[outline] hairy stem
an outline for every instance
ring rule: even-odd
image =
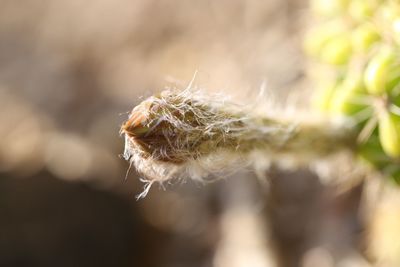
[[[271,155],[275,155],[275,158],[281,155],[289,156],[297,158],[303,162],[312,161],[343,150],[354,150],[356,142],[356,132],[353,128],[342,126],[335,126],[322,122],[313,124],[304,122],[291,123],[272,119],[263,119],[259,121],[259,129],[273,126],[277,130],[266,133],[259,132],[254,134],[252,138],[244,138],[239,141],[240,145],[241,151],[245,152],[250,152],[254,150],[262,150]]]

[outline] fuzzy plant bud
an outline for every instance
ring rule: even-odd
[[[234,115],[210,106],[196,99],[187,98],[185,94],[176,94],[169,91],[164,91],[158,96],[154,96],[144,101],[133,109],[128,120],[124,124],[121,130],[127,137],[141,157],[146,158],[151,158],[156,161],[178,164],[186,162],[190,159],[194,159],[210,153],[214,150],[220,147],[237,147],[239,140],[236,134],[245,131],[243,120]],[[129,153],[133,151],[127,150],[125,156],[129,158]]]
[[[312,124],[301,122],[290,122],[279,118],[260,117],[252,114],[251,110],[221,101],[217,98],[207,97],[198,92],[187,90],[180,92],[168,90],[158,95],[148,98],[133,109],[128,119],[121,127],[121,132],[126,138],[124,157],[132,163],[146,178],[150,182],[156,181],[161,182],[174,178],[182,174],[200,179],[209,173],[239,162],[248,162],[253,153],[261,154],[271,160],[290,157],[301,163],[306,163],[345,149],[352,149],[356,137],[353,129],[344,125],[338,127],[325,122]]]

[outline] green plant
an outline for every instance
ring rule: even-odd
[[[315,101],[322,110],[333,116],[345,116],[352,119],[357,123],[358,135],[357,151],[359,155],[396,182],[400,182],[400,46],[399,38],[400,2],[388,0],[329,0],[325,1],[315,0],[312,5],[314,19],[312,23],[318,25],[307,32],[304,43],[305,49],[312,61],[310,72],[323,66],[324,72],[314,75],[317,92]],[[337,7],[333,13],[322,12],[321,10],[328,10],[331,5]],[[324,83],[317,81],[324,79]]]
[[[309,30],[305,37],[305,50],[310,56],[313,63],[310,68],[311,76],[315,78],[317,88],[314,101],[323,113],[329,115],[326,121],[310,122],[306,120],[284,119],[280,116],[262,117],[243,107],[238,107],[223,100],[217,101],[218,97],[208,97],[190,88],[180,92],[171,89],[149,98],[134,108],[129,118],[121,128],[121,133],[125,135],[126,145],[124,155],[146,178],[147,185],[144,195],[153,182],[164,182],[185,172],[195,179],[201,179],[209,173],[218,171],[227,166],[241,162],[248,163],[254,160],[253,154],[264,155],[270,160],[289,159],[296,164],[310,161],[346,149],[368,162],[381,172],[395,181],[400,181],[400,51],[399,34],[400,2],[385,0],[313,0],[312,4],[316,25]],[[338,124],[332,124],[339,116],[342,121]]]

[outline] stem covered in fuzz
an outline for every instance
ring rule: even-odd
[[[165,181],[184,171],[188,171],[190,176],[200,178],[211,172],[228,166],[240,158],[240,162],[248,162],[248,156],[254,152],[260,152],[269,159],[276,160],[289,157],[296,162],[306,163],[345,149],[352,149],[356,142],[356,133],[353,128],[341,126],[336,127],[327,123],[307,123],[282,121],[283,119],[252,116],[250,111],[246,111],[239,107],[216,98],[207,97],[199,93],[188,90],[181,92],[167,90],[157,95],[148,98],[133,109],[128,119],[121,128],[121,133],[125,135],[126,144],[124,158],[129,161],[146,177],[147,181]],[[194,170],[199,171],[202,173],[194,173]]]

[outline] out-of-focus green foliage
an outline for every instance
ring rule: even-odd
[[[359,153],[361,157],[395,181],[400,181],[400,34],[400,2],[387,0],[314,0],[310,2],[313,15],[313,27],[306,33],[304,45],[305,50],[312,60],[310,71],[321,68],[325,70],[314,76],[317,89],[315,99],[316,107],[334,116],[344,116],[353,118],[360,130]]]

